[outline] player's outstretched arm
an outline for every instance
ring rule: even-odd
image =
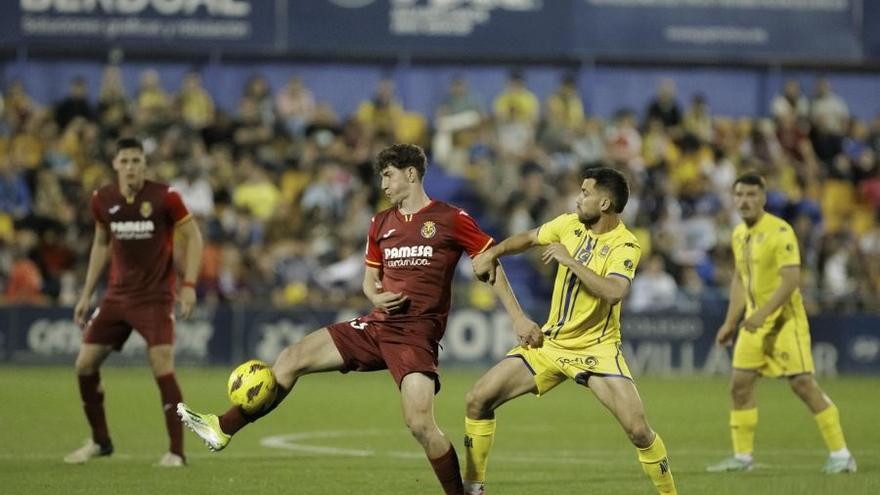
[[[537,348],[542,346],[544,336],[539,325],[538,325],[528,317],[522,309],[510,285],[502,266],[498,265],[496,272],[497,275],[491,284],[495,293],[501,302],[511,319],[517,338],[518,343]]]
[[[507,238],[498,244],[478,255],[473,260],[473,265],[475,274],[478,279],[482,281],[494,284],[496,273],[497,260],[502,256],[516,254],[520,253],[539,244],[537,235],[538,233],[537,228],[529,231],[516,234]]]
[[[184,262],[184,276],[179,298],[181,318],[188,319],[194,308],[196,301],[195,283],[198,277],[203,249],[203,240],[196,221],[192,218],[175,226],[175,230],[181,237],[184,248],[183,258]]]
[[[743,285],[737,269],[733,275],[730,286],[729,302],[726,315],[724,322],[716,334],[716,342],[720,345],[727,345],[731,344],[737,328],[737,324],[745,307],[745,289]]]
[[[82,292],[74,310],[74,321],[81,327],[85,325],[86,321],[86,315],[90,306],[91,298],[97,284],[98,279],[102,273],[109,259],[109,234],[104,224],[96,222],[93,243],[91,248],[85,283],[83,287]]]

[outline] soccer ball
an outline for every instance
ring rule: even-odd
[[[276,396],[276,379],[270,366],[260,360],[250,360],[238,366],[230,375],[227,386],[228,397],[233,404],[239,406],[247,413],[251,414],[260,412],[273,403]]]

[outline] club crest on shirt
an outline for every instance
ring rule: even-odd
[[[146,218],[150,217],[153,211],[152,204],[148,201],[143,201],[140,207],[140,214],[145,218]]]
[[[436,234],[436,226],[435,222],[431,221],[427,221],[423,223],[421,229],[421,233],[422,237],[428,239],[434,237]]]
[[[608,253],[610,249],[610,245],[604,245],[599,254],[600,257],[605,257]]]

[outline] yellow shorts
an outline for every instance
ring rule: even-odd
[[[761,328],[755,332],[750,332],[743,329],[739,330],[733,354],[733,368],[756,371],[765,377],[782,377],[814,372],[814,366],[811,351],[811,342],[808,325],[804,323],[798,324],[797,319],[790,319],[776,329]]]
[[[609,342],[603,343],[578,350],[573,350],[556,347],[545,341],[544,346],[536,349],[519,346],[514,348],[507,354],[507,358],[517,358],[522,359],[534,376],[539,397],[569,378],[583,385],[587,385],[588,378],[593,375],[621,377],[632,380],[631,374],[623,357],[620,352],[620,342]]]

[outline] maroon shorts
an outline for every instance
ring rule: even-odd
[[[142,335],[148,347],[174,343],[174,326],[173,301],[152,303],[134,304],[105,300],[96,308],[87,324],[83,337],[83,343],[110,345],[115,350],[119,351],[128,338],[133,329]]]
[[[326,327],[344,361],[342,373],[353,371],[372,371],[388,369],[399,388],[404,377],[411,373],[423,373],[433,378],[435,382],[435,394],[441,388],[438,372],[438,342],[435,337],[436,323],[429,320],[391,324],[381,321],[364,321],[359,318],[354,320],[333,324]]]

